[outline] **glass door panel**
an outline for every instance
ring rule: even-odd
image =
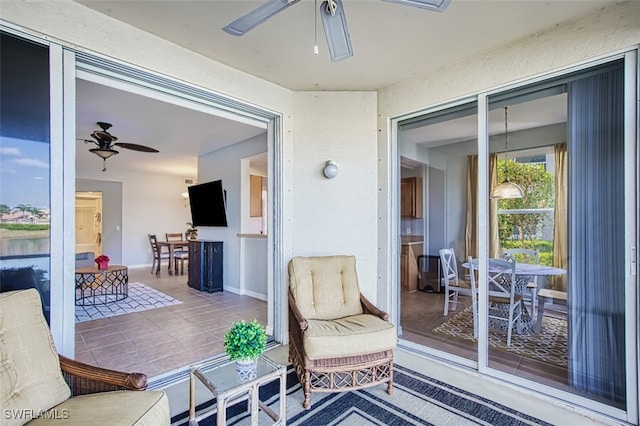
[[[512,98],[489,99],[490,122],[504,121],[505,131],[490,138],[490,165],[490,191],[503,181],[518,184],[523,190],[523,197],[491,199],[488,204],[496,204],[495,214],[490,206],[490,235],[497,236],[497,246],[490,237],[488,275],[483,280],[481,296],[487,298],[489,367],[561,389],[622,409],[626,408],[625,345],[625,195],[624,138],[624,74],[622,63],[618,62],[585,71],[569,77],[556,87],[555,93],[532,100],[534,88],[527,94],[525,89]],[[556,122],[543,126],[528,126],[555,111]]]
[[[401,338],[445,353],[460,362],[477,361],[477,333],[474,303],[475,295],[471,288],[467,270],[462,266],[470,252],[475,256],[477,249],[477,222],[475,190],[470,188],[477,185],[477,106],[472,102],[399,122],[398,149],[400,157],[400,201],[399,205],[401,250],[400,261]],[[447,252],[444,259],[451,267],[446,274],[440,253],[444,248]]]
[[[49,52],[47,48],[4,33],[0,34],[0,142],[0,292],[29,288],[36,288],[40,292],[45,316],[49,322],[50,300],[50,151]]]

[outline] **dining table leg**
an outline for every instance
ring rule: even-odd
[[[169,244],[169,275],[173,275],[174,273],[174,246],[171,244]]]

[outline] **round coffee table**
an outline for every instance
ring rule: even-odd
[[[101,270],[95,267],[80,268],[75,271],[76,293],[75,305],[82,306],[111,303],[122,300],[128,297],[128,267],[123,265],[110,265],[107,269]]]

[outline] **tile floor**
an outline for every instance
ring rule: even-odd
[[[149,273],[147,267],[129,270],[129,282],[141,282],[180,300],[181,304],[76,324],[76,359],[98,366],[128,371],[140,371],[146,373],[150,378],[181,369],[190,364],[223,353],[222,341],[224,333],[231,322],[242,319],[250,320],[254,318],[266,324],[267,302],[227,292],[209,294],[187,287],[187,275],[169,276],[164,270],[159,278]],[[402,294],[402,339],[474,360],[478,357],[475,345],[436,333],[431,331],[447,319],[443,314],[444,294],[418,292]],[[514,354],[494,350],[490,351],[490,365],[501,370],[565,390],[567,383],[567,370]]]
[[[187,286],[187,275],[169,276],[164,269],[160,277],[150,274],[148,268],[129,269],[129,282],[140,282],[157,289],[183,302],[181,304],[80,323],[76,324],[76,359],[93,365],[125,371],[136,371],[145,373],[149,378],[177,370],[193,363],[223,352],[223,336],[231,323],[242,319],[249,320],[256,319],[266,325],[267,307],[266,302],[247,296],[238,295],[230,292],[212,293],[201,292]]]

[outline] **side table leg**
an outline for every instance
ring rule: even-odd
[[[189,400],[190,404],[189,409],[189,426],[196,426],[197,424],[195,417],[195,377],[193,371],[190,371],[190,389]]]
[[[259,395],[258,390],[258,385],[253,385],[250,394],[251,419],[251,426],[258,426],[259,399],[258,398]]]

